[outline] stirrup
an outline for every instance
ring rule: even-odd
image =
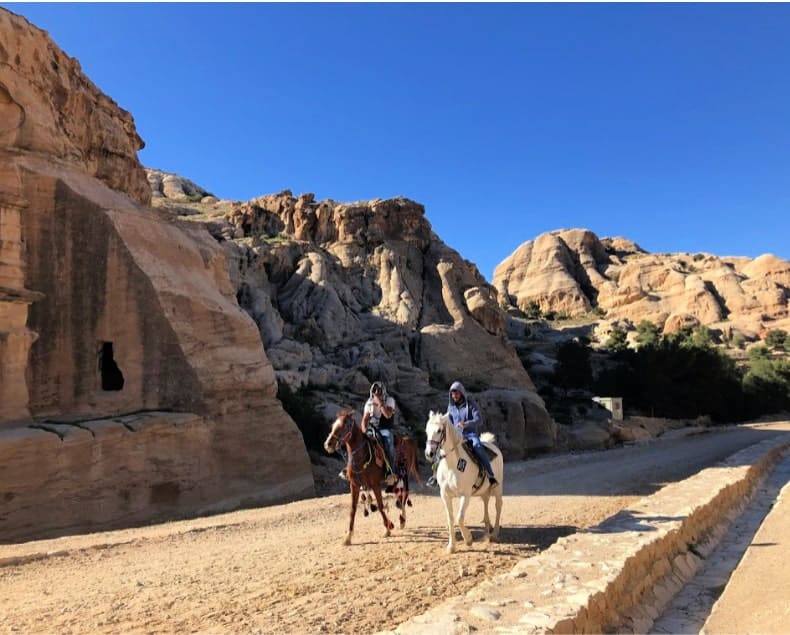
[[[347,472],[345,469],[339,472],[338,475],[339,478],[345,481],[348,481],[348,477]]]
[[[426,482],[427,486],[435,488],[438,487],[438,482],[435,476],[431,476]]]

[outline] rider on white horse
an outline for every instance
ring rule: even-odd
[[[463,384],[459,381],[455,381],[450,387],[447,415],[455,427],[462,432],[464,438],[470,442],[475,453],[486,472],[491,487],[497,486],[498,482],[494,475],[486,450],[479,438],[479,430],[482,420],[477,403],[467,397]]]

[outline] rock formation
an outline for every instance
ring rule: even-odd
[[[493,281],[503,305],[527,310],[533,302],[545,313],[576,316],[594,313],[597,319],[605,315],[605,322],[622,321],[635,325],[644,319],[653,322],[666,332],[673,332],[684,326],[702,324],[731,336],[739,332],[748,339],[760,338],[770,329],[790,327],[790,262],[766,254],[754,259],[718,256],[707,254],[649,254],[634,243],[621,238],[600,239],[590,230],[574,229],[550,232],[522,245],[496,268]]]
[[[312,494],[313,484],[308,457],[299,431],[277,401],[275,373],[264,352],[257,327],[237,303],[224,252],[204,229],[150,209],[151,187],[135,153],[143,146],[131,117],[82,75],[78,62],[61,52],[46,34],[18,16],[0,8],[0,490],[4,503],[0,521],[0,540],[139,522],[250,503],[279,501]]]
[[[448,384],[459,378],[485,407],[486,425],[497,434],[508,459],[554,447],[557,429],[505,334],[505,317],[493,288],[483,280],[476,267],[447,246],[433,232],[421,205],[403,198],[349,204],[317,200],[309,193],[297,197],[287,191],[232,205],[219,215],[216,204],[205,206],[203,214],[191,216],[189,220],[205,222],[228,254],[232,279],[240,304],[256,320],[265,349],[279,380],[293,387],[305,386],[321,400],[329,417],[340,407],[362,408],[372,381],[384,380],[400,407],[400,424],[420,433],[430,410],[446,409]],[[168,201],[156,203],[171,208]]]

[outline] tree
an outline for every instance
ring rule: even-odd
[[[760,360],[770,360],[770,351],[766,346],[758,345],[759,346],[754,346],[749,349],[748,353],[749,361],[754,362]]]
[[[744,378],[744,389],[751,400],[754,409],[758,414],[779,412],[790,407],[790,365],[786,361],[780,362],[773,362],[770,358],[756,356],[751,361],[749,369]]]
[[[780,349],[784,348],[787,341],[787,332],[782,329],[774,329],[767,332],[764,339],[765,345],[770,349]]]
[[[525,315],[528,319],[536,320],[541,318],[542,314],[541,308],[539,304],[533,300],[529,300],[524,307],[523,311]]]
[[[661,336],[659,327],[649,320],[643,320],[636,326],[637,332],[636,341],[641,346],[658,346]]]
[[[686,326],[680,329],[677,333],[666,336],[667,340],[685,347],[706,348],[711,348],[713,340],[709,329],[703,325],[696,326]]]
[[[555,372],[555,380],[557,384],[565,388],[589,388],[592,383],[592,371],[590,361],[590,349],[584,344],[575,340],[569,340],[560,345],[556,355],[558,363]]]
[[[714,342],[709,328],[704,325],[699,325],[692,330],[692,331],[688,341],[690,345],[699,348],[710,348]]]
[[[609,349],[615,352],[622,351],[627,349],[627,331],[622,327],[614,325],[605,346]]]

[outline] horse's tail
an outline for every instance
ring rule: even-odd
[[[417,467],[417,448],[415,440],[411,437],[398,437],[398,451],[405,467],[407,474],[412,474],[421,486],[423,483]]]
[[[491,444],[496,444],[496,437],[493,433],[489,432],[484,433],[480,435],[480,439],[482,442],[493,443]]]

